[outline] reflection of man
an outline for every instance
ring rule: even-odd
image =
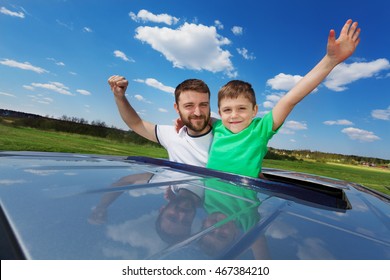
[[[155,224],[157,232],[162,239],[169,244],[180,241],[190,236],[193,222],[196,212],[196,208],[201,206],[203,202],[204,192],[204,188],[199,186],[184,184],[176,184],[171,186],[166,187],[164,196],[169,202],[165,205],[161,207],[160,212]],[[110,186],[114,188],[119,187],[128,186],[131,191],[137,190],[130,187],[133,185],[151,183],[160,183],[167,182],[167,186],[171,182],[177,180],[197,180],[197,177],[168,170],[161,170],[154,173],[142,173],[125,176]],[[97,205],[93,210],[87,221],[92,224],[102,224],[106,222],[108,208],[124,191],[117,191],[114,190],[104,194]]]
[[[190,236],[191,232],[191,229],[196,212],[196,208],[200,206],[202,201],[202,188],[198,188],[190,186],[182,186],[174,192],[171,187],[166,190],[169,194],[165,196],[169,199],[169,203],[161,208],[159,217],[156,222],[156,228],[157,232],[162,239],[168,243],[174,243],[182,240]]]
[[[209,149],[213,137],[209,123],[210,119],[210,92],[208,87],[203,81],[196,79],[190,79],[184,81],[175,88],[175,100],[174,107],[180,117],[184,127],[177,133],[174,126],[162,125],[156,125],[141,119],[126,98],[125,93],[129,82],[123,76],[111,76],[108,81],[115,98],[116,103],[121,116],[125,123],[135,132],[141,136],[154,142],[160,143],[163,147],[167,149],[169,156],[169,160],[182,163],[199,166],[205,166],[207,162]]]
[[[99,225],[105,223],[107,218],[107,210],[110,205],[124,192],[122,191],[117,192],[113,191],[103,195],[97,206],[92,209],[92,212],[88,219],[88,223]],[[118,187],[135,184],[142,184],[147,182],[153,177],[153,173],[142,173],[138,174],[133,174],[122,178],[110,186],[114,188]]]

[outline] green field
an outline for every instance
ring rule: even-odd
[[[122,155],[129,156],[143,156],[163,158],[167,158],[167,152],[162,148],[158,148],[148,145],[139,145],[131,143],[126,143],[102,138],[50,131],[45,131],[24,127],[15,128],[0,124],[0,150],[27,151],[37,151],[60,152],[92,154]],[[265,160],[263,166],[266,167],[290,170],[330,177],[358,183],[379,191],[390,195],[390,171],[378,168],[360,167],[349,165],[343,165],[327,163],[304,161]]]
[[[27,151],[65,152],[72,153],[95,154],[120,155],[133,156],[142,156],[167,158],[167,154],[166,150],[162,148],[158,148],[148,145],[139,145],[131,143],[122,143],[117,141],[96,137],[74,134],[52,131],[44,131],[26,127],[11,127],[0,124],[0,150]]]

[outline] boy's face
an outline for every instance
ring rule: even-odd
[[[175,102],[174,106],[179,115],[184,125],[186,125],[189,130],[190,135],[200,135],[206,133],[209,129],[210,112],[210,108],[209,95],[206,93],[201,93],[194,91],[185,91],[181,93],[179,99],[178,104]]]
[[[258,105],[253,106],[253,104],[246,98],[242,96],[239,96],[235,99],[229,98],[225,98],[220,101],[219,113],[221,117],[222,122],[226,128],[230,130],[233,133],[237,133],[243,130],[251,124],[253,117],[255,117],[258,111]]]

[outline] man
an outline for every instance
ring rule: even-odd
[[[154,142],[160,143],[168,152],[169,160],[182,163],[204,167],[207,163],[209,150],[213,137],[210,124],[210,92],[208,87],[203,81],[196,79],[189,79],[184,81],[176,87],[174,108],[182,120],[183,126],[178,133],[173,125],[156,125],[141,119],[126,98],[125,93],[128,86],[128,81],[122,76],[111,76],[108,81],[115,98],[118,109],[122,118],[129,128],[141,136]]]

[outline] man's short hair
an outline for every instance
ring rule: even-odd
[[[201,80],[197,79],[187,79],[178,85],[175,90],[175,101],[177,105],[179,100],[180,94],[184,91],[188,91],[190,90],[195,91],[201,93],[207,93],[209,98],[210,98],[210,92],[209,88],[206,83]]]

